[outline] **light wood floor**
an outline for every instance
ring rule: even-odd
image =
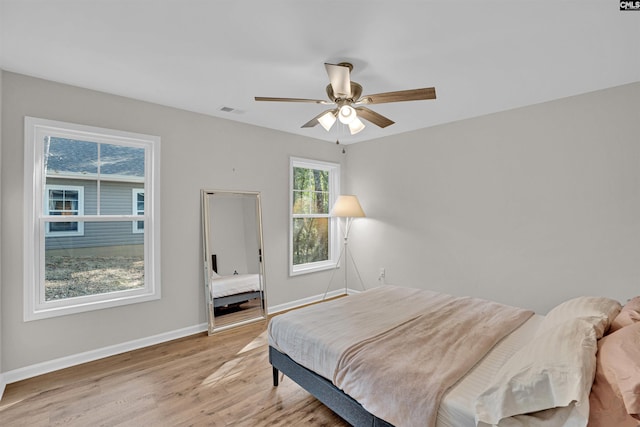
[[[207,426],[349,426],[345,422],[288,378],[284,378],[278,387],[272,387],[272,372],[267,353],[266,322],[259,322],[209,336],[200,334],[84,364],[8,385],[0,404],[0,425],[7,426]]]
[[[264,316],[261,305],[263,301],[259,298],[257,298],[243,303],[237,306],[219,308],[215,310],[214,319],[215,327],[221,327],[232,324],[236,324],[241,322],[245,322],[254,319],[259,318]]]

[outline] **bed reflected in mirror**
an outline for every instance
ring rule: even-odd
[[[248,323],[266,319],[265,285],[260,192],[202,190],[202,214],[205,297],[208,320],[208,334]]]

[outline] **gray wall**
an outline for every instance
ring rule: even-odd
[[[289,279],[287,263],[288,239],[288,176],[289,156],[307,157],[326,161],[343,162],[345,157],[335,145],[247,125],[97,92],[4,72],[2,82],[2,242],[2,368],[4,372],[65,356],[101,348],[205,323],[204,282],[201,263],[202,256],[200,188],[262,191],[267,289],[268,302],[271,306],[324,293],[331,272],[323,272]],[[162,300],[23,323],[22,249],[23,245],[23,140],[24,115],[161,136],[162,141],[161,178]]]
[[[584,294],[608,295],[621,300],[640,293],[640,266],[640,83],[349,146],[345,157],[335,145],[274,131],[4,72],[1,84],[2,104],[1,273],[0,339],[2,371],[205,323],[201,250],[200,188],[262,191],[268,303],[273,306],[323,293],[330,277],[330,271],[288,278],[288,162],[291,155],[341,163],[346,191],[357,194],[368,217],[355,221],[349,244],[367,286],[378,286],[378,268],[385,267],[389,283],[481,296],[546,312],[550,307],[568,297]],[[24,115],[157,135],[162,138],[162,300],[31,322],[22,322],[23,121]]]
[[[543,313],[565,298],[587,294],[607,295],[623,301],[640,293],[640,82],[606,90],[440,126],[356,145],[351,148],[347,161],[348,191],[358,195],[368,218],[354,222],[350,243],[360,272],[369,284],[378,284],[378,269],[385,266],[387,283],[440,290],[456,294],[470,294],[531,308]]]

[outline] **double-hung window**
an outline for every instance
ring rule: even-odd
[[[296,275],[336,267],[338,252],[338,240],[337,221],[329,215],[331,208],[337,197],[339,190],[340,168],[339,164],[298,158],[290,158],[290,275]]]
[[[24,320],[32,320],[151,300],[160,298],[159,181],[160,137],[26,117],[25,122],[25,169],[24,198],[25,202],[24,245]]]

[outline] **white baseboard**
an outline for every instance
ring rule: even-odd
[[[5,389],[7,384],[5,380],[4,375],[3,373],[0,373],[0,400],[1,400]]]
[[[322,294],[309,297],[287,303],[268,307],[268,314],[275,314],[284,311],[300,307],[306,305],[321,301],[326,298],[331,298],[343,295],[346,293],[342,288],[338,290],[332,291],[327,293],[326,297]],[[346,294],[358,293],[359,291],[348,289]]]
[[[208,330],[206,323],[197,325],[148,337],[85,352],[31,365],[2,373],[0,373],[0,400],[6,385],[19,381],[73,366],[130,351],[176,339],[206,331]],[[268,313],[273,314],[324,300],[325,295],[317,295],[275,306],[268,307]],[[344,294],[344,290],[340,289],[326,294],[326,298],[336,297]],[[358,290],[348,289],[348,294],[358,293]]]
[[[64,357],[28,366],[5,372],[0,375],[0,387],[4,388],[4,385],[58,370],[126,352],[157,344],[195,334],[202,332],[207,331],[207,324],[201,324],[156,335],[135,340],[98,349]]]

